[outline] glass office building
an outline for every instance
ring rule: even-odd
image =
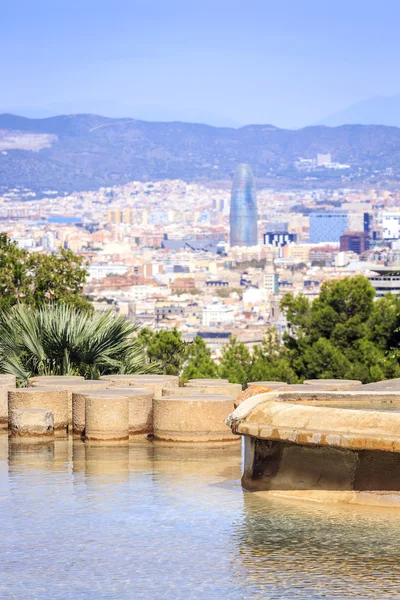
[[[233,182],[232,188],[230,214],[230,246],[255,246],[258,244],[257,223],[258,218],[255,185],[252,170],[248,164],[242,164],[237,167]]]
[[[333,242],[340,242],[340,238],[348,229],[348,213],[311,213],[309,219],[310,217],[309,241],[310,243]]]

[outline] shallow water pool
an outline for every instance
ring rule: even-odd
[[[178,449],[147,443],[114,448],[89,447],[81,441],[58,439],[55,443],[36,447],[22,446],[0,435],[0,509],[2,530],[0,540],[0,599],[8,599],[181,599],[343,599],[371,599],[400,598],[400,514],[393,511],[318,505],[270,500],[242,491],[240,484],[240,446],[217,449]]]

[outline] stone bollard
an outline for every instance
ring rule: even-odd
[[[10,410],[10,436],[19,437],[52,438],[54,435],[54,413],[50,410],[35,408],[20,408]]]
[[[0,429],[8,429],[8,391],[16,389],[15,385],[12,380],[10,381],[0,379]]]
[[[103,391],[109,389],[109,384],[107,381],[95,380],[85,380],[85,381],[69,386],[68,391],[71,396],[72,414],[72,424],[71,428],[73,433],[80,435],[84,432],[85,426],[85,399],[87,394],[93,391]]]
[[[222,383],[217,380],[215,382],[206,384],[202,383],[199,379],[199,383],[189,380],[186,385],[191,388],[195,388],[199,390],[199,394],[211,394],[228,395],[236,397],[242,392],[242,385],[233,383]]]
[[[309,380],[305,380],[303,383],[304,386],[311,386],[315,389],[319,389],[327,391],[339,391],[349,389],[362,385],[362,382],[357,380],[333,379],[313,379]]]
[[[16,376],[11,374],[0,374],[0,385],[6,384],[10,386],[10,390],[12,388],[16,388]]]
[[[146,436],[153,433],[153,401],[154,395],[149,389],[130,386],[126,388],[118,388],[118,392],[125,394],[129,400],[129,436]]]
[[[130,386],[125,388],[112,388],[108,390],[96,392],[96,397],[115,398],[128,398],[129,406],[129,436],[140,436],[144,437],[153,432],[153,394],[145,388],[137,388]],[[79,400],[84,405],[86,397],[90,394],[84,392]]]
[[[51,382],[56,383],[84,380],[84,376],[73,376],[71,375],[67,376],[63,376],[51,375],[49,376],[37,376],[31,377],[28,381],[28,387],[31,387],[33,383],[48,385],[52,385]]]
[[[238,436],[235,436],[225,424],[226,417],[232,411],[233,403],[233,397],[228,395],[224,396],[216,394],[203,394],[197,395],[166,397],[154,400],[154,414],[153,423],[154,439],[163,441],[200,444],[198,443],[226,443],[233,442],[238,443]]]
[[[101,377],[101,380],[111,381],[113,387],[125,387],[127,386],[144,387],[151,391],[154,395],[154,397],[161,397],[163,387],[168,386],[168,387],[177,386],[179,382],[177,376],[151,375],[109,375]]]
[[[166,386],[168,387],[163,387],[162,392],[162,397],[181,396],[187,396],[198,395],[203,393],[202,388],[190,387],[185,386],[183,387],[172,387]]]
[[[200,385],[206,384],[225,383],[229,383],[229,379],[211,378],[201,378],[195,379],[197,378],[193,379],[190,379],[189,382],[193,384],[202,384]]]
[[[85,440],[106,442],[110,441],[115,442],[129,440],[129,399],[125,396],[119,397],[115,393],[107,395],[100,392],[94,392],[87,395],[85,399]]]
[[[69,431],[73,431],[73,416],[72,395],[73,391],[84,389],[90,390],[95,389],[106,389],[110,386],[105,382],[98,380],[86,380],[79,378],[69,378],[56,377],[36,382],[32,382],[31,387],[35,388],[40,387],[52,387],[53,389],[57,389],[67,391],[68,395],[68,427]]]
[[[9,418],[9,422],[12,410],[22,408],[39,408],[53,411],[54,417],[54,431],[63,433],[67,431],[68,421],[68,394],[66,390],[53,389],[52,387],[44,387],[42,388],[25,388],[13,390],[8,392]]]
[[[249,388],[255,386],[260,386],[267,387],[271,389],[277,389],[285,386],[289,387],[289,384],[285,383],[286,382],[274,381],[260,381],[258,382],[250,382],[247,384]]]

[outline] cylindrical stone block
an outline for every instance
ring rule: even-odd
[[[85,440],[100,441],[121,441],[129,439],[129,401],[127,397],[117,397],[115,394],[105,395],[100,392],[94,392],[91,395],[87,395],[85,401]]]
[[[3,384],[2,385],[0,381],[0,429],[7,429],[8,425],[8,392],[10,388],[14,390],[13,386],[7,384]]]
[[[163,387],[166,386],[171,387],[179,384],[177,376],[157,375],[109,375],[101,377],[101,380],[105,380],[111,382],[113,387],[127,387],[125,386],[145,387],[153,393],[155,397],[161,397]]]
[[[68,392],[65,390],[60,390],[49,387],[41,388],[24,388],[8,391],[8,397],[9,421],[12,409],[27,408],[37,408],[51,410],[54,415],[54,431],[66,431],[68,423]]]
[[[0,379],[0,429],[8,429],[8,391],[16,389],[15,380],[15,376],[10,375],[2,375]]]
[[[106,390],[96,391],[96,397],[105,397],[128,398],[129,404],[129,435],[141,435],[145,436],[152,433],[153,419],[153,394],[145,388],[138,388],[131,386],[124,388],[113,388]],[[85,429],[85,406],[86,396],[93,394],[82,389],[77,392],[73,392],[73,431],[77,434],[82,434]]]
[[[158,382],[167,383],[171,386],[179,386],[179,377],[174,375],[154,374],[155,375],[149,374],[145,375],[132,375],[132,379],[136,380],[136,384],[139,385],[142,380],[153,381],[156,383]]]
[[[79,390],[106,389],[109,387],[109,383],[98,380],[86,380],[79,378],[62,378],[54,377],[52,380],[51,378],[37,382],[32,382],[31,387],[35,388],[40,387],[52,387],[53,389],[66,390],[68,394],[68,427],[70,431],[73,429],[73,410],[72,393]]]
[[[24,437],[33,437],[48,438],[54,436],[54,413],[50,410],[34,408],[20,408],[11,410],[10,415],[10,435]]]
[[[205,384],[212,383],[210,384],[219,383],[229,383],[229,379],[215,378],[196,378],[188,380],[190,383],[195,384],[199,383],[200,384]]]
[[[37,376],[31,377],[28,381],[28,386],[31,387],[33,383],[37,383],[46,385],[47,384],[57,383],[71,381],[75,381],[84,380],[84,376],[56,376],[51,375],[49,376]]]
[[[11,374],[0,374],[0,385],[7,384],[11,386],[11,388],[16,388],[16,376]]]
[[[97,380],[85,380],[83,381],[79,381],[72,384],[64,384],[64,389],[67,389],[71,408],[71,430],[75,433],[79,435],[83,433],[85,426],[85,398],[87,393],[94,391],[107,390],[109,386],[108,382]]]
[[[215,383],[202,384],[204,383],[192,383],[190,380],[187,384],[187,387],[191,387],[195,388],[199,390],[199,394],[210,394],[229,395],[236,398],[240,394],[242,390],[242,385],[234,383],[220,383],[217,379]]]
[[[130,386],[126,388],[118,388],[117,391],[127,397],[129,401],[129,436],[146,436],[153,433],[153,402],[154,394],[146,388],[142,388]]]
[[[247,384],[249,388],[253,386],[265,386],[270,388],[271,389],[277,389],[284,386],[290,385],[284,382],[276,381],[259,381],[257,382],[250,382]]]
[[[312,379],[310,380],[305,380],[304,383],[305,386],[320,386],[320,390],[333,391],[339,391],[343,389],[349,389],[353,387],[360,386],[363,382],[356,380],[334,379]]]
[[[232,433],[225,423],[226,416],[232,411],[233,401],[232,396],[223,396],[215,394],[203,394],[195,396],[186,396],[165,397],[158,399],[154,399],[154,408],[153,429],[155,439],[169,442],[196,443],[215,443],[238,442],[237,436]]]

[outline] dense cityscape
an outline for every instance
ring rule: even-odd
[[[45,198],[39,199],[28,189],[9,189],[0,199],[0,228],[23,249],[47,254],[58,253],[63,247],[84,257],[88,271],[84,291],[96,309],[113,308],[133,321],[156,330],[178,328],[187,342],[197,335],[203,337],[217,360],[222,346],[232,334],[250,348],[261,340],[266,327],[274,326],[282,336],[286,326],[285,319],[280,310],[280,301],[286,293],[302,294],[311,299],[317,298],[322,282],[359,274],[366,276],[375,288],[377,298],[387,292],[400,293],[400,192],[381,189],[319,189],[312,191],[278,191],[271,189],[255,189],[250,166],[240,166],[231,192],[228,184],[219,188],[181,181],[133,182],[125,185],[60,196],[56,190],[49,190]],[[248,198],[240,198],[239,177],[245,180],[249,177]],[[319,162],[330,161],[330,156],[318,156]],[[249,197],[252,205],[246,214]]]

